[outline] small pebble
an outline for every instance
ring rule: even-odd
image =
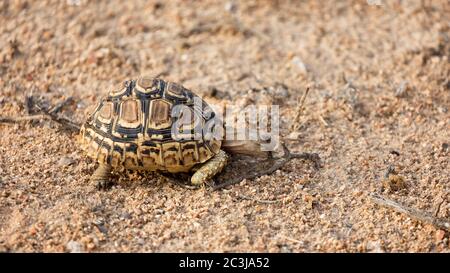
[[[132,217],[130,213],[126,212],[122,213],[120,217],[123,219],[131,219]]]
[[[71,253],[82,253],[83,251],[83,246],[79,243],[75,241],[69,241],[66,246],[66,249]]]
[[[405,81],[403,81],[396,90],[395,92],[395,96],[398,97],[403,97],[405,95],[407,90],[408,90],[408,83]]]
[[[67,157],[63,157],[58,161],[57,165],[61,167],[63,166],[67,166],[71,165],[75,163],[75,160],[73,158]]]
[[[437,230],[435,236],[437,241],[441,241],[445,238],[446,232],[443,230]]]
[[[297,56],[293,58],[291,62],[297,68],[301,74],[307,74],[307,68],[306,66],[300,57]]]

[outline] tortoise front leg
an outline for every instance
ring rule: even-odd
[[[228,156],[224,151],[220,150],[218,154],[217,154],[212,158],[207,161],[195,172],[191,178],[191,184],[196,185],[201,185],[206,182],[210,180],[217,174],[221,172],[226,165],[228,161]]]
[[[90,181],[93,186],[99,190],[104,190],[108,189],[111,184],[110,180],[111,170],[111,166],[103,164],[100,164],[91,177]]]

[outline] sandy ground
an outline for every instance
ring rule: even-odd
[[[293,160],[277,172],[215,192],[204,189],[193,191],[173,185],[153,174],[128,173],[116,175],[117,185],[107,192],[98,192],[89,187],[88,180],[96,165],[86,158],[76,144],[76,134],[68,133],[49,121],[0,125],[0,251],[23,252],[131,251],[136,252],[226,251],[248,252],[449,252],[448,232],[372,203],[370,195],[375,193],[421,211],[444,218],[450,216],[450,175],[449,160],[450,128],[449,55],[449,1],[249,1],[72,1],[0,1],[0,116],[26,115],[23,102],[26,95],[33,95],[54,104],[71,96],[75,102],[64,108],[61,114],[82,123],[91,106],[115,84],[142,74],[160,74],[165,79],[179,82],[212,102],[271,104],[280,104],[282,115],[282,132],[291,151],[319,152],[325,166],[317,171],[309,161]],[[295,117],[298,101],[307,86],[311,88],[296,132],[288,131]],[[404,182],[399,188],[382,181],[389,166],[393,167]]]

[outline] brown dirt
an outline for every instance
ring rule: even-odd
[[[286,135],[295,116],[296,103],[307,86],[311,87],[298,132],[290,133],[289,148],[295,151],[319,152],[325,165],[317,172],[308,161],[294,160],[273,174],[214,192],[202,189],[190,191],[168,183],[154,175],[130,173],[117,176],[117,186],[106,192],[93,191],[87,184],[95,166],[76,145],[76,136],[49,122],[10,124],[0,124],[0,251],[108,251],[191,252],[196,251],[341,252],[449,252],[448,233],[377,205],[370,201],[369,195],[374,192],[416,209],[433,214],[440,203],[439,217],[450,217],[450,190],[449,145],[450,141],[449,42],[449,1],[380,1],[382,5],[371,5],[364,1],[159,1],[0,1],[0,116],[24,115],[23,98],[31,92],[54,103],[71,96],[76,102],[63,110],[64,115],[82,123],[88,110],[112,85],[141,74],[161,74],[164,79],[180,82],[212,102],[280,104],[283,116],[282,131]],[[386,187],[385,174],[390,165],[404,181],[401,187]]]

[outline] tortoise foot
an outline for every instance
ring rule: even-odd
[[[110,189],[113,183],[110,181],[111,167],[106,165],[100,164],[96,170],[91,177],[91,182],[97,190],[105,190]]]
[[[96,181],[94,184],[95,188],[100,191],[104,191],[108,190],[112,187],[113,183],[110,181],[106,180],[102,180],[100,181]]]

